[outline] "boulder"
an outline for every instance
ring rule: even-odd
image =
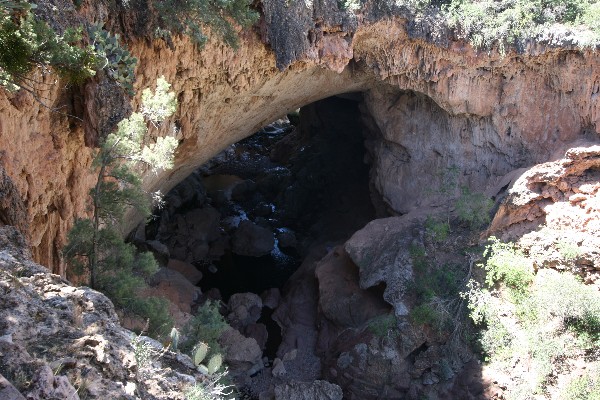
[[[257,322],[260,317],[262,308],[263,306],[261,298],[257,295],[253,293],[236,293],[229,298],[228,306],[230,312],[227,319],[231,326],[237,329],[242,328],[250,324]]]
[[[248,220],[243,220],[239,225],[232,238],[232,244],[233,252],[240,255],[257,257],[269,254],[273,250],[275,242],[273,234],[269,229],[261,227]]]
[[[250,324],[244,328],[244,336],[254,338],[261,349],[261,351],[265,349],[268,337],[268,333],[267,329],[265,325],[261,323],[254,323]]]
[[[215,208],[207,206],[201,209],[195,209],[188,212],[183,216],[190,239],[198,241],[207,242],[215,240],[219,237],[219,230],[220,214]]]
[[[220,344],[226,349],[225,360],[230,369],[232,375],[237,376],[248,375],[255,372],[263,367],[262,356],[262,352],[255,339],[245,337],[237,330],[232,328],[224,332],[219,339]]]
[[[289,248],[293,248],[297,247],[298,244],[296,236],[293,232],[287,229],[278,232],[276,236],[277,236],[278,244],[280,248],[284,249]]]
[[[378,294],[361,289],[359,285],[359,270],[341,246],[337,247],[318,263],[315,272],[319,285],[319,308],[324,317],[339,327],[359,327],[374,317],[388,312],[390,307]]]
[[[279,288],[272,288],[268,289],[261,294],[261,298],[263,303],[263,306],[271,309],[275,309],[279,304],[281,300],[281,294]]]
[[[170,259],[167,264],[167,268],[176,271],[180,273],[194,285],[196,285],[202,278],[202,273],[193,265],[189,263],[175,259]]]
[[[191,313],[191,307],[198,299],[201,293],[200,289],[192,284],[187,278],[180,273],[174,270],[166,268],[162,268],[150,278],[150,288],[146,289],[144,293],[148,295],[152,295],[165,298],[177,306],[184,313]]]
[[[386,301],[393,306],[397,316],[406,316],[410,312],[405,297],[409,284],[413,277],[412,259],[410,253],[410,248],[415,240],[419,240],[420,232],[418,228],[417,217],[409,215],[379,219],[373,221],[357,232],[345,243],[344,248],[347,253],[360,270],[360,288],[367,289],[384,283],[386,287],[383,296]]]

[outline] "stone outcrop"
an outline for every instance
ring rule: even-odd
[[[529,249],[530,254],[536,254],[536,268],[550,267],[560,270],[570,269],[589,283],[600,285],[600,249],[597,240],[600,230],[598,215],[600,211],[599,193],[600,185],[600,146],[580,143],[580,147],[568,149],[559,160],[536,165],[524,171],[514,178],[507,192],[507,196],[495,216],[487,234],[493,234],[504,240],[518,240],[523,247]]]
[[[148,338],[137,337],[148,344],[147,354],[152,357],[143,365],[135,357],[141,350],[134,345],[137,335],[120,326],[112,303],[102,294],[86,287],[75,288],[57,275],[50,274],[46,268],[31,261],[31,255],[23,238],[14,227],[0,227],[0,374],[14,385],[13,391],[0,376],[0,398],[22,399],[18,392],[28,399],[46,399],[50,398],[71,399],[88,398],[111,399],[184,399],[183,391],[196,382],[201,383],[207,378],[197,371],[188,357],[162,349],[160,344]]]

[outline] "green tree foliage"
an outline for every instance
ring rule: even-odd
[[[92,47],[88,46],[81,47],[76,44],[82,40],[81,29],[67,29],[63,35],[59,35],[43,21],[36,20],[31,12],[35,5],[24,1],[0,1],[0,85],[10,90],[24,88],[31,91],[31,82],[26,75],[36,67],[50,66],[60,75],[74,82],[80,82],[94,75],[99,61],[97,55]]]
[[[170,86],[162,76],[157,81],[156,92],[144,91],[144,105],[141,112],[134,113],[128,118],[120,122],[116,131],[108,135],[102,144],[92,166],[97,172],[97,185],[89,192],[93,202],[92,218],[77,220],[69,234],[64,253],[68,263],[90,277],[90,286],[107,294],[117,306],[141,316],[151,318],[150,331],[156,333],[156,329],[168,319],[165,302],[156,298],[142,299],[137,297],[137,292],[146,287],[145,278],[157,270],[156,262],[150,253],[138,253],[134,246],[123,241],[120,226],[127,208],[132,207],[147,216],[150,210],[148,197],[141,188],[141,180],[135,168],[140,164],[148,165],[154,170],[171,168],[177,141],[174,137],[159,138],[149,144],[148,124],[158,124],[174,113],[176,106],[175,93],[169,91]]]
[[[452,0],[449,6],[444,9],[446,18],[451,27],[455,28],[459,36],[469,39],[474,46],[478,48],[489,49],[497,45],[501,53],[505,52],[507,46],[523,46],[527,40],[535,39],[543,29],[547,28],[553,24],[561,24],[581,29],[582,33],[578,37],[581,46],[597,44],[600,38],[600,23],[597,18],[600,10],[599,2],[594,0],[570,0],[566,1],[552,0]]]
[[[249,8],[252,2],[248,0],[188,0],[184,1],[172,0],[155,0],[154,5],[160,16],[161,26],[157,31],[157,36],[163,36],[169,32],[189,35],[198,45],[202,45],[208,40],[201,26],[209,26],[211,31],[224,40],[229,45],[235,48],[239,45],[238,35],[231,21],[243,27],[248,27],[258,20],[258,13]]]

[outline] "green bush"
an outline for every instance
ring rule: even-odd
[[[168,37],[171,32],[178,34],[185,34],[191,37],[198,45],[202,45],[206,42],[207,38],[202,29],[203,25],[209,26],[210,30],[229,45],[235,48],[239,45],[238,35],[230,20],[243,27],[248,27],[258,20],[258,13],[249,8],[252,2],[248,0],[189,0],[185,1],[169,0],[154,0],[153,4],[159,13],[161,22],[161,26],[157,29],[157,37]]]
[[[421,325],[436,325],[439,321],[440,317],[434,309],[428,304],[420,304],[412,309],[409,315],[412,322]]]
[[[381,315],[374,318],[368,323],[368,330],[375,335],[380,338],[385,337],[392,332],[397,331],[397,321],[395,316],[392,311],[392,313]]]
[[[434,240],[434,241],[439,243],[443,242],[447,239],[450,232],[450,226],[448,221],[439,221],[430,216],[428,216],[425,224],[426,234]]]
[[[157,80],[157,97],[145,91],[143,98],[151,102],[147,107],[153,116],[160,116],[159,120],[145,120],[143,113],[135,113],[118,124],[117,130],[106,137],[94,160],[92,167],[97,174],[96,186],[89,191],[93,206],[91,219],[77,220],[68,235],[68,241],[63,250],[67,263],[73,268],[70,272],[87,274],[90,286],[105,293],[120,308],[150,320],[150,332],[155,335],[166,334],[170,326],[166,301],[152,298],[139,298],[140,291],[147,287],[145,280],[159,268],[151,253],[139,253],[134,246],[123,241],[121,227],[126,210],[131,207],[146,215],[150,212],[150,200],[141,187],[141,179],[135,167],[139,161],[154,169],[171,168],[178,141],[174,138],[168,137],[149,145],[148,124],[157,125],[175,111],[175,94],[167,91],[170,87],[162,77]],[[165,148],[155,148],[159,144]]]
[[[511,243],[503,243],[494,237],[490,237],[491,244],[487,246],[483,256],[487,257],[484,267],[487,273],[486,278],[486,282],[489,287],[501,282],[511,290],[511,294],[518,297],[526,292],[533,280],[532,262],[518,247]]]
[[[28,3],[15,1],[1,1],[0,6],[0,84],[11,91],[22,88],[32,91],[32,83],[25,76],[37,66],[50,66],[60,75],[75,83],[79,83],[95,74],[98,58],[93,48],[89,46],[80,46],[76,44],[82,40],[81,29],[67,29],[63,35],[59,35],[44,22],[36,20],[30,10],[35,6]]]
[[[561,392],[560,400],[600,400],[600,377],[597,370],[592,369],[592,371],[588,371],[584,375],[571,380]]]
[[[478,340],[488,362],[494,363],[494,367],[509,373],[513,370],[515,360],[528,360],[529,366],[526,381],[517,377],[507,391],[508,398],[531,398],[537,395],[548,395],[549,386],[554,384],[554,372],[569,369],[570,360],[580,358],[584,353],[589,362],[597,362],[600,354],[600,294],[595,288],[587,286],[579,279],[571,274],[548,269],[541,270],[535,275],[526,274],[525,279],[519,271],[515,272],[508,267],[511,260],[522,267],[529,262],[516,246],[495,241],[492,246],[495,277],[494,282],[512,281],[519,291],[519,296],[503,296],[501,292],[490,292],[471,280],[463,297],[467,299],[471,318],[482,329]],[[565,399],[591,398],[587,396],[597,388],[585,380],[574,380],[561,397]]]
[[[494,204],[492,200],[481,193],[472,193],[468,187],[463,187],[461,190],[461,194],[456,203],[456,210],[460,221],[468,224],[471,229],[479,229],[490,223],[490,213]]]
[[[582,41],[581,45],[596,45],[600,37],[598,14],[598,2],[591,0],[571,0],[567,1],[551,0],[453,0],[443,11],[450,26],[455,28],[460,37],[468,39],[475,47],[488,50],[497,45],[501,53],[506,52],[506,48],[510,46],[522,47],[530,39],[535,39],[542,30],[555,23],[563,24],[578,28],[581,23],[588,29],[589,34],[586,39]]]
[[[194,317],[183,327],[182,332],[184,338],[180,345],[182,352],[191,353],[195,346],[200,342],[206,343],[209,347],[209,351],[208,355],[219,353],[223,353],[218,341],[222,333],[229,328],[229,326],[219,311],[219,304],[209,300],[199,307]]]

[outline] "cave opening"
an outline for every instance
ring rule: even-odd
[[[157,211],[158,217],[145,226],[147,241],[165,244],[168,258],[190,263],[203,273],[198,285],[203,292],[226,302],[234,293],[249,292],[260,294],[269,288],[281,288],[299,265],[312,244],[341,241],[375,217],[369,186],[369,165],[365,163],[366,155],[360,92],[322,99],[266,126],[251,136],[227,148],[180,183],[165,196],[165,208]]]
[[[229,303],[234,295],[251,293],[260,297],[260,310],[255,310],[257,317],[251,326],[241,329],[241,333],[249,337],[256,336],[266,358],[271,361],[275,359],[282,337],[280,326],[271,318],[287,283],[316,243],[331,248],[342,243],[376,216],[369,184],[368,150],[365,146],[365,115],[361,93],[351,93],[325,99],[308,105],[273,122],[251,136],[230,146],[201,167],[165,195],[165,206],[145,228],[146,242],[166,267],[176,270],[192,280],[201,292],[191,309],[210,299]],[[266,335],[256,331],[266,331]]]

